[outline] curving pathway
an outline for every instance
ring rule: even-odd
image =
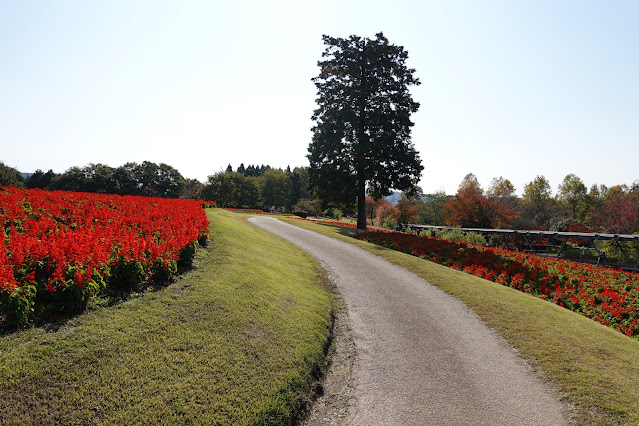
[[[354,425],[557,425],[570,424],[569,407],[560,402],[557,394],[534,375],[530,367],[491,329],[484,325],[476,315],[461,302],[433,286],[423,279],[358,247],[266,217],[254,217],[249,221],[296,244],[319,260],[336,284],[345,301],[351,323],[356,355],[352,376],[351,405],[344,423]]]

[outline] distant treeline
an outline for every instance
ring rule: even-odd
[[[575,174],[567,174],[554,196],[550,184],[544,176],[538,176],[523,187],[523,196],[517,196],[512,182],[501,177],[494,178],[489,188],[481,188],[475,174],[469,173],[462,181],[455,196],[442,193],[425,194],[418,188],[415,194],[395,193],[393,199],[377,201],[367,198],[368,216],[375,224],[411,223],[482,228],[545,229],[560,231],[588,231],[629,234],[639,232],[639,180],[629,186],[625,184],[608,187],[596,184],[588,188]],[[354,206],[332,206],[313,196],[308,189],[309,167],[276,169],[266,165],[239,165],[236,170],[230,165],[224,170],[209,176],[205,183],[185,178],[172,166],[145,161],[140,164],[130,162],[116,168],[101,164],[90,164],[82,168],[75,166],[60,174],[38,170],[25,179],[18,170],[0,163],[0,186],[10,186],[86,192],[213,200],[221,207],[250,208],[306,211],[310,215],[355,215]]]
[[[26,177],[18,170],[0,163],[0,186],[11,186],[15,187],[126,195],[134,195],[170,198],[202,199],[216,201],[218,206],[230,207],[270,209],[274,207],[288,211],[301,200],[310,198],[308,191],[308,168],[300,167],[291,170],[289,166],[285,170],[272,168],[268,165],[250,165],[246,167],[242,163],[235,171],[230,164],[227,169],[210,176],[205,184],[195,179],[184,178],[180,172],[168,164],[145,161],[141,163],[129,162],[116,168],[103,164],[90,164],[84,167],[72,167],[63,173],[58,174],[50,170],[46,172],[38,170]]]
[[[308,167],[297,167],[292,170],[288,167],[284,170],[262,165],[258,166],[240,164],[235,171],[230,164],[225,171],[214,174],[209,177],[201,192],[202,198],[208,200],[214,200],[221,207],[269,209],[273,207],[279,210],[291,211],[298,203],[309,201],[311,197],[308,188]]]
[[[135,195],[168,198],[190,198],[197,199],[202,185],[198,180],[185,178],[175,168],[163,163],[158,164],[147,161],[140,164],[133,162],[129,162],[116,168],[103,164],[90,164],[84,167],[72,167],[63,173],[58,174],[50,170],[46,172],[38,169],[27,178],[23,178],[21,173],[15,169],[0,163],[0,186],[8,186],[84,192],[126,195]]]

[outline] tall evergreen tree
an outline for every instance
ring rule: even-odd
[[[408,90],[408,86],[421,84],[413,75],[415,70],[406,66],[407,53],[403,47],[390,44],[382,33],[377,33],[375,39],[363,38],[354,35],[346,39],[322,36],[326,47],[322,61],[318,62],[321,74],[313,80],[318,90],[317,106],[312,118],[315,122],[313,139],[308,149],[310,166],[310,185],[314,192],[329,203],[351,206],[357,200],[358,228],[366,229],[366,189],[376,197],[390,194],[391,189],[410,190],[418,181],[423,168],[420,158],[411,141],[410,132],[413,125],[409,116],[418,110],[419,104],[413,100]]]

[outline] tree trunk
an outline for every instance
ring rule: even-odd
[[[367,224],[366,210],[365,191],[365,179],[358,179],[357,197],[357,201],[358,205],[357,210],[357,228],[359,229],[366,230]]]

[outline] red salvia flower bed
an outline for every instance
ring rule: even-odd
[[[358,235],[359,239],[417,256],[498,283],[532,294],[584,315],[605,325],[612,327],[629,336],[639,336],[638,320],[639,304],[639,274],[558,259],[540,257],[525,253],[422,236],[394,232],[378,231],[368,231]]]
[[[33,312],[46,306],[68,311],[82,309],[89,297],[109,287],[130,287],[148,278],[166,280],[176,273],[179,265],[188,265],[192,262],[198,240],[204,242],[208,234],[208,222],[202,206],[211,202],[81,193],[61,191],[25,190],[7,187],[0,190],[0,323],[23,324]]]

